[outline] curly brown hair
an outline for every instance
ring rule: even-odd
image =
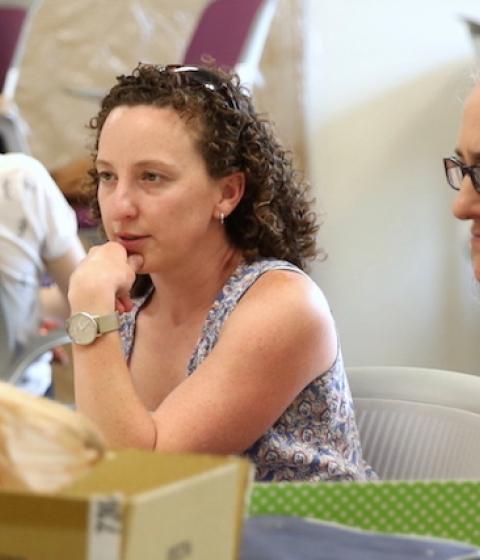
[[[319,254],[316,247],[317,217],[312,208],[312,200],[308,199],[308,184],[300,178],[293,165],[291,153],[283,148],[276,137],[271,122],[255,110],[248,92],[241,84],[237,75],[209,67],[158,66],[140,63],[130,75],[119,76],[116,84],[103,99],[99,113],[90,120],[89,127],[97,133],[92,156],[96,160],[99,138],[104,124],[111,111],[119,106],[151,105],[157,107],[173,107],[192,130],[197,146],[205,161],[208,172],[215,179],[240,171],[245,174],[245,193],[238,205],[225,221],[226,231],[232,243],[241,249],[247,261],[260,257],[271,257],[288,260],[304,270],[308,261]],[[94,191],[93,208],[96,217],[100,217],[96,194],[97,182],[96,172],[93,168],[90,172]]]

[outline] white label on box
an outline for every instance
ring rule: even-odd
[[[122,500],[120,496],[101,496],[97,497],[93,497],[90,501],[87,540],[87,560],[120,560],[121,556],[122,516]]]

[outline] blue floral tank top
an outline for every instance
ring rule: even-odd
[[[326,372],[322,372],[308,385],[301,392],[267,432],[244,453],[256,466],[256,481],[309,481],[332,480],[365,480],[377,478],[375,472],[363,461],[358,431],[355,420],[352,399],[339,346],[336,359],[333,364]],[[260,259],[249,263],[241,263],[227,281],[209,311],[198,342],[188,365],[188,375],[192,374],[213,349],[217,342],[223,325],[241,298],[260,276],[270,270],[289,270],[304,274],[301,270],[289,262],[272,259]],[[134,342],[136,314],[150,294],[135,300],[133,310],[122,315],[120,332],[125,356],[129,360]]]

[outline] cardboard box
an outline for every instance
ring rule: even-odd
[[[229,457],[151,453],[132,450],[112,453],[83,477],[60,493],[47,495],[15,492],[0,492],[0,560],[148,560],[152,559],[179,560],[234,560],[238,554],[247,488],[252,476],[252,465],[244,459]]]
[[[480,481],[407,481],[351,482],[290,483],[253,484],[249,509],[249,515],[290,515],[338,523],[351,527],[384,533],[419,535],[455,540],[480,546]]]

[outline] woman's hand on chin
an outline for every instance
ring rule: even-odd
[[[68,295],[72,313],[80,311],[93,312],[99,314],[112,312],[114,309],[120,312],[130,311],[132,304],[129,293],[136,277],[136,273],[143,264],[143,256],[138,254],[128,255],[126,249],[119,243],[111,241],[101,245],[92,247],[85,258],[71,276]]]

